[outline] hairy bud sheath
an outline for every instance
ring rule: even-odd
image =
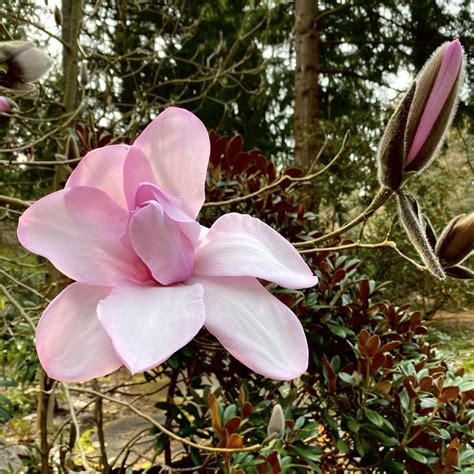
[[[417,251],[426,267],[433,275],[440,279],[446,278],[445,273],[426,236],[424,225],[417,214],[418,207],[414,205],[413,200],[402,190],[397,191],[400,217],[408,236],[414,247]]]
[[[4,72],[0,76],[0,85],[12,88],[20,86],[24,84],[36,81],[47,72],[52,63],[51,59],[42,51],[34,46],[33,43],[26,41],[9,41],[5,42],[0,42],[0,63]]]
[[[390,120],[380,143],[378,156],[379,174],[379,180],[381,184],[389,187],[395,191],[399,189],[406,173],[420,171],[427,167],[442,144],[448,128],[456,111],[460,86],[462,81],[464,66],[463,50],[459,40],[454,40],[438,48],[419,74]]]

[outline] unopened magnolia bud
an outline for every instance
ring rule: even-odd
[[[399,206],[399,211],[400,217],[409,238],[414,247],[417,251],[426,267],[433,275],[440,279],[444,279],[446,277],[439,261],[429,243],[426,236],[424,227],[415,213],[413,203],[403,190],[399,190],[397,194]]]
[[[13,87],[38,80],[50,67],[52,63],[51,59],[42,51],[29,42],[25,41],[10,41],[6,42],[0,42],[0,63],[5,66],[5,73],[0,76],[0,84],[9,87]]]
[[[88,70],[87,63],[86,61],[82,61],[80,67],[80,83],[82,86],[86,86],[89,82],[89,74]]]
[[[447,267],[459,264],[469,256],[474,249],[474,212],[467,215],[460,215],[451,220],[442,233],[438,241],[435,249],[435,253]]]
[[[62,24],[62,15],[61,11],[57,5],[56,5],[54,9],[54,18],[57,25],[57,26],[61,26]]]
[[[463,50],[459,40],[454,40],[439,47],[416,78],[417,87],[408,118],[405,140],[409,148],[405,161],[405,171],[419,171],[426,167],[443,142],[447,129],[451,122],[455,112],[458,101],[458,94],[463,74]]]
[[[269,423],[267,429],[267,435],[269,436],[276,435],[276,437],[281,438],[284,436],[285,428],[285,419],[284,415],[283,410],[280,404],[276,404],[273,409]]]
[[[457,105],[460,87],[464,73],[464,60],[462,47],[458,39],[445,44],[438,48],[419,74],[390,120],[380,143],[378,154],[379,180],[381,184],[395,191],[399,189],[405,177],[410,173],[416,173],[426,168],[442,144],[448,128],[454,115]]]
[[[72,160],[78,158],[80,158],[80,153],[76,138],[74,136],[70,135],[69,135],[67,139],[66,147],[66,151],[65,155],[67,160]]]
[[[15,106],[16,106],[15,102],[4,96],[0,96],[0,113],[10,113]]]

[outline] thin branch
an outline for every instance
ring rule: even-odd
[[[70,394],[68,386],[66,383],[60,383],[63,387],[64,393],[67,400],[68,405],[72,422],[74,426],[76,433],[77,438],[77,443],[81,459],[82,466],[86,469],[91,471],[92,469],[88,462],[84,451],[81,442],[81,437],[80,430],[72,400]]]
[[[241,448],[218,448],[202,445],[188,440],[177,435],[166,428],[160,423],[152,417],[141,411],[129,403],[93,390],[88,389],[76,388],[71,387],[70,390],[82,393],[86,393],[95,396],[101,397],[104,399],[128,408],[140,417],[146,420],[155,427],[159,429],[163,433],[176,441],[194,448],[211,452],[222,453],[231,453],[255,451],[262,448],[262,444],[256,444]]]
[[[353,219],[353,220],[332,232],[331,232],[320,237],[302,242],[292,243],[296,247],[304,247],[309,245],[313,245],[318,243],[340,235],[351,229],[368,218],[381,207],[386,203],[388,199],[392,196],[393,192],[391,189],[382,186],[375,197],[366,210]]]
[[[338,152],[330,162],[317,172],[300,177],[293,177],[285,174],[275,181],[268,185],[261,188],[256,191],[246,195],[221,201],[204,203],[203,207],[213,207],[226,205],[241,202],[255,197],[266,192],[272,191],[284,181],[289,181],[298,183],[310,181],[327,171],[342,155],[350,136],[350,132],[347,131],[344,137],[341,147]]]
[[[35,324],[26,312],[21,305],[11,294],[7,289],[5,286],[0,284],[0,289],[4,294],[7,300],[18,310],[20,314],[25,320],[28,323],[34,334],[35,330]]]
[[[0,195],[0,203],[2,203],[16,207],[22,208],[24,209],[30,207],[32,203],[28,201],[21,200],[21,199],[4,195]]]

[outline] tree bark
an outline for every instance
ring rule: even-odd
[[[294,132],[295,146],[294,155],[295,163],[304,169],[309,168],[316,154],[316,140],[315,127],[320,114],[320,89],[318,80],[319,60],[319,38],[317,24],[318,9],[316,0],[295,0],[295,46],[296,56],[295,89]]]
[[[82,0],[63,0],[62,5],[62,38],[67,45],[63,49],[63,72],[64,80],[63,84],[64,104],[65,113],[73,112],[77,104],[78,78],[78,41],[81,29],[82,17]]]

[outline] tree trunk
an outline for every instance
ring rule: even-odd
[[[315,128],[320,111],[320,90],[318,80],[319,56],[319,40],[317,26],[317,17],[318,13],[317,0],[295,0],[295,44],[296,58],[294,128],[295,150],[294,156],[296,164],[304,169],[308,169],[316,156],[316,139]]]
[[[63,69],[64,83],[63,81],[64,106],[65,112],[69,113],[73,111],[77,105],[78,77],[78,41],[81,29],[82,17],[82,0],[63,0],[62,5],[62,38],[67,44],[63,49]]]

